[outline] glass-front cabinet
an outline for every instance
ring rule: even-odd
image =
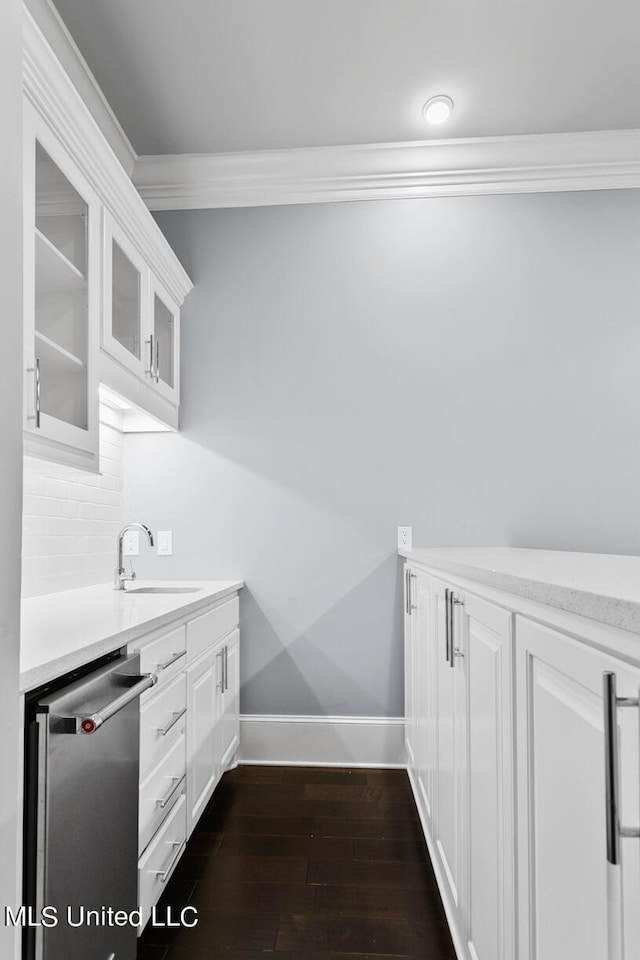
[[[96,348],[99,323],[99,229],[100,205],[88,182],[63,149],[50,129],[33,109],[25,109],[24,287],[25,373],[24,417],[26,453],[48,457],[55,450],[54,459],[97,470],[98,448],[98,414],[96,370]]]
[[[119,227],[114,219],[105,211],[103,240],[104,254],[104,290],[102,347],[109,356],[148,384],[151,389],[160,394],[177,406],[179,394],[178,379],[179,309],[156,278],[134,245]]]

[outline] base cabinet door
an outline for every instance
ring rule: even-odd
[[[415,779],[422,813],[429,830],[433,829],[435,805],[436,763],[436,712],[437,708],[435,674],[435,645],[436,636],[433,619],[433,607],[430,577],[416,570],[411,572],[411,604],[413,662],[412,667],[413,677],[412,692],[414,705],[415,753]]]
[[[620,839],[621,864],[613,865],[608,860],[605,791],[605,742],[603,673],[615,673],[618,697],[638,697],[640,671],[548,627],[519,616],[516,620],[517,700],[517,788],[519,887],[519,960],[629,960],[640,956],[640,839]],[[616,709],[612,729],[619,748],[620,821],[626,826],[637,826],[640,807],[638,795],[638,707]]]
[[[239,631],[235,630],[224,644],[222,656],[222,685],[220,689],[220,701],[219,738],[217,750],[217,758],[220,775],[224,772],[233,760],[237,752],[239,744]]]
[[[515,956],[515,929],[514,880],[515,858],[513,771],[512,645],[512,613],[473,595],[455,597],[460,600],[458,619],[461,643],[460,669],[466,673],[467,813],[467,883],[464,898],[465,936],[470,956],[477,960],[512,960]]]
[[[208,651],[186,669],[187,689],[187,835],[190,836],[215,787],[217,781],[216,744],[217,684],[217,667],[219,659],[213,651]]]
[[[466,877],[466,839],[467,755],[466,732],[467,724],[466,701],[466,680],[463,657],[454,653],[460,641],[454,626],[455,612],[451,590],[440,580],[432,579],[432,599],[434,610],[437,718],[435,794],[436,811],[434,839],[446,886],[446,893],[459,928],[463,928],[463,914]]]

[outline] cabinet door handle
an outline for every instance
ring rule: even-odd
[[[465,602],[454,595],[453,591],[451,591],[451,597],[450,601],[451,605],[451,622],[452,626],[451,635],[451,645],[450,649],[451,655],[451,668],[455,667],[455,659],[464,657],[464,652],[454,643],[455,619],[455,606],[463,606]]]
[[[229,646],[225,645],[224,650],[224,691],[228,690],[228,647]]]
[[[144,372],[152,378],[153,378],[155,374],[154,369],[154,335],[150,333],[150,337],[147,342],[149,345],[150,350],[149,359],[149,368]]]
[[[39,358],[35,358],[35,362],[33,367],[27,367],[27,372],[34,374],[34,413],[26,418],[34,421],[36,428],[40,429],[41,397],[41,386],[40,363]]]
[[[451,662],[450,651],[450,598],[451,592],[449,588],[445,588],[445,648],[446,660],[449,664]]]
[[[405,611],[407,615],[411,615],[410,587],[409,567],[405,567]]]
[[[617,719],[617,709],[624,707],[640,707],[640,690],[637,698],[617,698],[616,687],[616,675],[612,672],[603,672],[604,733],[605,747],[605,775],[607,860],[612,865],[618,865],[620,861],[620,838],[640,838],[640,827],[625,827],[620,824],[619,795],[619,769]]]
[[[159,382],[160,377],[159,372],[159,341],[156,336],[155,347],[155,377],[156,383]]]
[[[216,659],[221,658],[221,679],[217,682],[216,686],[220,688],[221,692],[224,693],[224,648],[216,652]]]
[[[157,732],[162,736],[166,736],[171,729],[175,726],[186,713],[186,708],[183,708],[181,711],[173,713],[173,718],[169,724],[164,728],[157,728]]]

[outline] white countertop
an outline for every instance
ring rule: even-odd
[[[25,692],[113,651],[143,635],[181,618],[195,614],[199,609],[240,590],[244,581],[230,580],[226,581],[136,581],[131,591],[116,591],[110,583],[22,600],[21,611],[20,691]],[[197,587],[197,592],[170,594],[140,594],[132,591],[144,586]]]
[[[476,581],[494,588],[640,634],[640,557],[517,548],[415,548],[399,551],[401,556],[453,575]]]

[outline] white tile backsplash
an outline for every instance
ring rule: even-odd
[[[116,537],[124,521],[123,472],[123,434],[112,425],[100,422],[100,474],[93,474],[29,458],[25,458],[24,473],[22,597],[32,597],[111,581],[115,564]]]

